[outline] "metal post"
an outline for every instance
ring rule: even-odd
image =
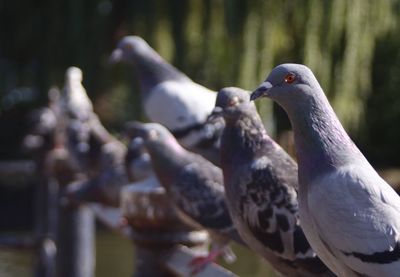
[[[58,235],[57,276],[62,277],[90,277],[94,276],[94,268],[95,262],[94,258],[95,244],[94,234],[95,230],[95,223],[94,216],[90,208],[84,205],[77,206],[65,205],[61,204],[59,210],[59,230]]]
[[[63,190],[70,184],[84,178],[84,174],[79,174],[74,163],[71,163],[71,159],[69,153],[66,149],[58,149],[53,152],[54,166],[52,171],[60,187],[61,192],[58,198],[58,221],[57,244],[57,265],[56,276],[63,277],[94,277],[95,253],[95,224],[94,215],[89,207],[72,203],[63,195]]]
[[[56,206],[53,211],[57,211],[57,232],[56,243],[57,247],[56,270],[56,276],[63,277],[94,277],[95,248],[95,224],[93,212],[87,206],[81,205],[75,205],[69,202],[62,192],[71,183],[84,178],[84,174],[79,174],[77,167],[71,160],[69,152],[64,147],[59,147],[54,149],[48,157],[46,169],[49,171],[48,176],[59,186],[60,191],[55,199]]]
[[[34,276],[39,277],[51,277],[55,276],[56,270],[56,258],[57,248],[55,243],[57,231],[57,222],[58,192],[58,183],[54,180],[50,179],[40,178],[39,184],[37,184],[36,192],[37,194],[35,198],[36,201],[35,234],[38,245],[37,249],[38,257],[36,263]]]

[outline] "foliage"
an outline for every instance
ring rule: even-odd
[[[400,0],[352,0],[281,0],[177,0],[165,1],[157,0],[135,1],[124,0],[56,1],[43,0],[34,2],[2,1],[0,10],[2,42],[0,46],[0,92],[2,97],[1,114],[13,108],[3,106],[5,97],[16,87],[33,87],[33,91],[39,91],[38,103],[44,103],[47,89],[52,85],[62,86],[64,70],[72,64],[81,67],[84,72],[84,83],[101,117],[108,126],[119,127],[123,121],[141,116],[137,86],[131,72],[127,66],[110,66],[107,62],[109,54],[120,37],[127,34],[136,34],[143,37],[166,58],[196,81],[214,89],[230,86],[239,86],[250,90],[263,80],[270,69],[279,63],[288,62],[304,63],[313,69],[342,121],[355,139],[361,143],[363,148],[375,154],[384,149],[382,158],[396,159],[391,150],[400,136],[400,130],[386,127],[399,120],[400,114],[396,108],[400,98],[397,88],[400,84],[399,65],[399,10]],[[277,126],[279,131],[288,127],[288,122],[283,113],[268,101],[260,101],[259,107],[268,128],[272,133]],[[376,138],[364,137],[374,136],[376,131],[384,133]]]

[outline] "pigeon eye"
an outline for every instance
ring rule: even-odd
[[[133,45],[129,44],[124,44],[123,48],[127,51],[129,51],[133,49]]]
[[[230,106],[234,106],[238,104],[239,104],[239,98],[236,96],[234,97],[230,100],[228,105]]]
[[[149,141],[150,140],[154,140],[158,139],[158,132],[155,130],[150,130],[148,134]]]
[[[296,79],[296,75],[292,73],[290,73],[286,75],[284,79],[285,82],[289,84],[293,83]]]

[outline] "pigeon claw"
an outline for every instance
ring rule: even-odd
[[[202,271],[210,264],[214,262],[220,254],[221,254],[219,250],[213,250],[215,251],[211,251],[207,256],[203,256],[197,257],[193,259],[189,262],[189,266],[192,268],[191,275],[192,276],[193,276]]]

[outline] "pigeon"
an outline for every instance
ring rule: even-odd
[[[65,117],[62,118],[66,129],[67,146],[73,163],[79,171],[85,175],[85,180],[80,180],[65,190],[69,199],[80,201],[96,202],[111,206],[119,206],[120,187],[127,184],[127,177],[125,173],[124,160],[126,153],[126,147],[106,130],[98,117],[94,112],[92,103],[87,94],[85,89],[82,84],[82,71],[76,67],[70,67],[66,70],[65,79],[65,83],[62,91],[61,104]]]
[[[282,64],[273,69],[267,78],[251,95],[252,100],[262,97],[268,97],[277,102],[287,113],[293,128],[299,169],[299,207],[302,226],[306,236],[311,245],[323,262],[338,276],[399,276],[400,267],[400,198],[396,193],[377,173],[351,139],[342,126],[316,78],[307,66],[296,64]]]
[[[60,90],[56,87],[51,87],[48,92],[48,101],[47,105],[31,112],[28,115],[27,121],[29,126],[28,134],[24,138],[22,144],[22,150],[37,157],[39,156],[43,158],[44,154],[42,153],[46,153],[55,147],[55,136],[58,126],[57,118],[60,113],[59,102],[60,104]]]
[[[85,164],[79,163],[80,169],[85,173],[86,180],[80,180],[66,190],[67,197],[74,202],[95,202],[114,207],[119,206],[120,189],[129,182],[125,168],[125,158],[127,154],[127,150],[126,146],[106,130],[97,115],[93,113],[87,122],[88,140],[88,145],[89,151],[85,153]],[[73,146],[76,144],[70,141],[69,144]],[[71,139],[74,137],[68,137]]]
[[[298,182],[297,173],[297,164],[277,143],[268,136],[254,104],[249,101],[250,93],[239,88],[230,87],[223,89],[218,93],[215,110],[220,110],[225,120],[225,127],[221,139],[221,166],[223,171],[226,199],[234,224],[240,235],[250,248],[265,258],[279,272],[287,276],[334,276],[316,255],[306,239],[300,225],[297,195]]]
[[[55,114],[50,107],[43,107],[33,111],[29,115],[28,121],[30,128],[29,132],[24,138],[22,146],[24,151],[31,153],[40,153],[40,150],[49,149],[54,146],[53,143],[53,138],[57,125],[57,119]]]
[[[82,85],[82,71],[77,67],[69,67],[66,71],[65,77],[65,81],[64,86],[62,91],[63,93],[62,102],[70,117],[84,121],[88,120],[93,112],[93,106],[87,94],[85,89]]]
[[[99,203],[106,206],[115,207],[119,207],[120,201],[120,191],[122,187],[128,184],[128,179],[125,171],[124,160],[126,151],[125,147],[122,143],[115,139],[113,141],[106,143],[101,146],[99,157],[99,168],[92,177],[91,175],[87,180],[75,182],[66,188],[65,194],[69,200],[76,203],[85,202]]]
[[[180,144],[191,151],[201,154],[213,161],[218,161],[218,146],[221,129],[203,128],[207,118],[213,109],[217,93],[192,81],[191,79],[167,62],[141,38],[137,36],[126,36],[119,42],[117,47],[112,53],[110,59],[112,62],[123,61],[132,65],[136,70],[136,74],[138,78],[141,90],[143,108],[146,115],[151,121],[159,123],[165,126],[178,139]]]
[[[85,89],[82,85],[82,71],[76,67],[70,67],[66,70],[64,87],[62,88],[61,103],[62,111],[66,117],[63,117],[63,123],[66,127],[67,143],[67,147],[72,156],[71,157],[76,168],[87,168],[89,163],[88,158],[90,148],[89,144],[90,134],[90,120],[94,113],[93,110],[93,106],[87,94]]]
[[[146,147],[151,158],[153,169],[162,186],[166,189],[167,194],[171,197],[172,201],[177,208],[179,214],[184,221],[194,227],[204,228],[209,231],[213,244],[212,249],[208,256],[201,260],[193,261],[194,266],[200,268],[212,261],[221,254],[232,254],[227,246],[228,243],[231,239],[240,244],[244,244],[233,225],[225,200],[222,171],[206,159],[199,155],[188,151],[181,146],[170,132],[166,128],[159,124],[155,123],[149,123],[145,124],[136,122],[137,135],[143,138]],[[131,124],[131,131],[135,127]]]
[[[151,161],[150,157],[145,148],[143,139],[140,137],[135,137],[131,139],[131,140],[128,146],[128,150],[125,157],[125,170],[127,174],[128,178],[130,182],[135,182],[143,180],[153,175],[154,173],[151,166]]]

